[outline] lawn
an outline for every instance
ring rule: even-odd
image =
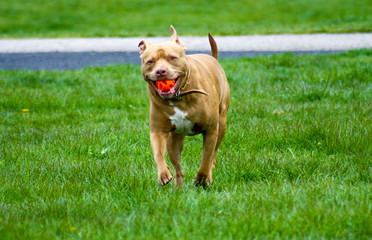
[[[104,1],[98,0],[85,1],[79,0],[55,0],[51,1],[35,0],[8,0],[0,1],[0,38],[26,38],[97,37],[157,36],[168,35],[169,25],[173,25],[185,35],[204,35],[208,32],[218,35],[273,34],[291,33],[348,32],[372,32],[372,5],[371,0],[312,0],[295,0],[291,1],[283,0],[233,0],[229,1],[221,0],[205,1],[191,0],[187,1],[179,0],[170,1],[158,0],[108,0]]]
[[[228,132],[219,150],[213,185],[206,189],[192,187],[192,182],[200,162],[202,141],[200,136],[186,138],[183,159],[186,186],[177,189],[172,182],[164,187],[159,186],[150,146],[148,120],[148,100],[145,83],[141,78],[140,67],[132,65],[117,65],[89,68],[73,71],[0,71],[0,193],[0,239],[283,239],[371,239],[371,192],[372,54],[372,50],[360,50],[334,55],[310,55],[296,56],[289,54],[249,59],[221,60],[231,86],[231,107],[228,117]]]

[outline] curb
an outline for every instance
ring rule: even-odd
[[[215,37],[220,52],[250,51],[263,52],[323,51],[342,51],[365,48],[372,48],[372,33],[348,33],[346,34],[300,34],[296,35],[292,34],[278,35],[226,36]],[[138,52],[138,44],[142,39],[155,43],[159,43],[169,41],[169,37],[136,37],[134,38],[85,38],[63,39],[28,39],[0,40],[0,53],[26,53],[49,52]],[[210,48],[207,36],[203,37],[182,37],[181,35],[180,39],[187,47],[187,51],[210,51]]]

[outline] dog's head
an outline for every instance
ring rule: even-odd
[[[169,99],[175,97],[180,89],[187,82],[189,67],[185,53],[185,45],[179,41],[175,28],[170,27],[172,35],[170,41],[162,44],[153,44],[144,40],[139,43],[140,55],[142,62],[141,71],[145,81],[147,81],[157,92],[162,99]],[[159,89],[163,81],[165,82],[165,80],[174,80],[174,86],[172,83],[171,87],[164,89]]]

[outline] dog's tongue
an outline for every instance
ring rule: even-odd
[[[160,91],[164,92],[168,92],[169,91],[173,88],[175,84],[175,80],[170,79],[168,80],[160,80],[156,81],[156,85]]]

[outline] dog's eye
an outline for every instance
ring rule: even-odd
[[[149,60],[145,63],[148,64],[153,64],[155,62],[153,60]]]
[[[174,56],[172,56],[171,55],[170,60],[174,60],[178,58]]]

